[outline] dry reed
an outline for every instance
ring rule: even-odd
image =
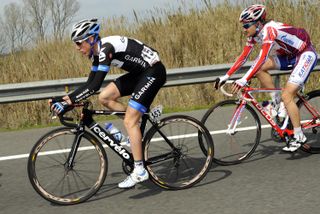
[[[242,9],[252,3],[263,3],[264,1],[243,1],[236,4],[232,1],[222,1],[218,4],[211,4],[209,0],[203,0],[203,9],[186,9],[183,4],[178,10],[156,8],[147,12],[150,18],[142,20],[137,14],[133,23],[122,17],[104,20],[102,36],[113,35],[123,35],[136,38],[157,49],[163,61],[167,68],[173,68],[235,62],[236,57],[240,54],[245,41],[241,27],[237,20]],[[90,62],[79,54],[73,47],[72,43],[67,39],[62,42],[52,41],[37,45],[34,49],[6,56],[0,58],[0,83],[16,83],[32,81],[48,80],[87,76],[90,66]],[[320,7],[319,0],[293,0],[273,1],[266,1],[269,18],[291,24],[298,27],[305,27],[309,33],[317,50],[320,45],[320,34],[315,25],[320,22],[319,11]],[[207,106],[224,97],[214,92],[211,84],[204,84],[161,89],[154,103],[161,103],[167,108],[177,108],[184,109],[199,106]],[[48,124],[48,108],[45,100],[32,102],[0,105],[0,128],[6,129],[45,124]],[[308,89],[317,88],[319,75],[313,74],[309,81]],[[251,60],[257,55],[257,49],[252,55]],[[114,69],[114,73],[122,72]],[[97,98],[91,98],[96,102]]]

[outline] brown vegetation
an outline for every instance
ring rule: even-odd
[[[226,1],[218,5],[211,5],[204,0],[202,4],[207,5],[202,9],[193,9],[186,12],[183,7],[177,11],[157,9],[150,11],[150,19],[141,21],[138,16],[133,24],[122,17],[104,20],[102,36],[115,35],[124,35],[138,39],[158,50],[161,58],[167,68],[176,68],[233,62],[240,53],[244,44],[245,40],[241,27],[237,20],[243,7]],[[87,76],[89,72],[90,62],[79,54],[73,47],[72,43],[67,39],[62,42],[53,41],[40,44],[34,49],[0,58],[0,72],[2,77],[0,83],[16,83],[43,80],[48,80]],[[320,21],[319,9],[320,5],[317,1],[306,1],[285,0],[281,1],[267,1],[268,18],[291,24],[298,27],[303,27],[307,29],[317,50],[320,46],[320,32],[316,27]],[[197,106],[208,106],[223,97],[215,92],[210,84],[204,84],[162,89],[154,103],[161,103],[167,108],[189,108]],[[0,105],[0,120],[1,128],[13,128],[48,123],[48,113],[46,101],[36,101],[23,103]],[[313,75],[309,80],[308,88],[318,88],[318,75]],[[243,5],[249,5],[248,1],[244,1]],[[121,72],[115,69],[112,73]],[[256,56],[257,50],[251,55]]]

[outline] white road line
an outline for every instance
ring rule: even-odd
[[[18,154],[20,155],[2,156],[0,157],[0,161],[13,160],[28,158],[29,156],[29,154]],[[39,154],[40,156],[45,155],[50,155],[54,154],[65,153],[70,151],[70,149],[64,149],[60,150],[57,150],[44,152],[40,152]],[[194,133],[192,134],[172,136],[168,138],[170,139],[172,139],[187,138],[194,137],[198,135],[198,133]],[[251,126],[250,127],[240,128],[236,130],[238,131],[251,130],[256,128],[256,126]],[[89,146],[85,147],[80,147],[79,149],[80,151],[91,150],[95,148],[92,146]],[[227,131],[225,130],[219,130],[217,131],[211,131],[210,134],[212,135],[224,133]],[[269,125],[262,125],[261,128],[268,128],[271,126]],[[161,138],[156,138],[151,141],[159,141],[163,139]],[[103,147],[108,147],[108,146],[104,144]]]
[[[29,157],[29,154],[22,154],[18,155],[6,156],[1,156],[0,159],[0,161],[11,160],[13,160],[27,158]],[[38,154],[39,156],[57,154],[70,152],[70,149],[62,149],[60,150],[55,150],[51,151],[41,152]],[[168,137],[168,139],[172,139],[187,138],[194,137],[198,135],[197,133],[193,133],[195,134],[180,135]],[[88,146],[86,147],[81,147],[80,146],[79,151],[93,150],[95,148],[92,146]],[[160,141],[164,138],[160,137],[162,138],[156,138],[151,141],[153,142]],[[103,147],[105,148],[109,147],[105,144],[103,144]]]

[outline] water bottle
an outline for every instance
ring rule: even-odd
[[[105,126],[106,130],[111,134],[112,134],[115,139],[119,142],[121,142],[121,141],[123,137],[123,136],[120,130],[119,130],[111,123],[106,123]]]
[[[129,136],[125,139],[127,140],[125,140],[120,144],[124,146],[130,147],[130,141]]]

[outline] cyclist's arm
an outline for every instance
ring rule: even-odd
[[[107,72],[101,71],[97,71],[93,78],[91,82],[87,83],[83,86],[79,88],[70,94],[69,95],[69,96],[71,103],[76,103],[92,95],[99,90],[102,84],[104,79],[107,74]]]
[[[80,91],[87,87],[88,84],[93,81],[94,78],[96,73],[97,73],[98,69],[99,61],[99,56],[94,56],[93,59],[91,70],[91,71],[85,84],[81,86],[77,89],[75,89]]]
[[[243,79],[245,79],[247,81],[251,79],[260,69],[267,59],[270,51],[271,50],[277,36],[277,30],[272,27],[267,27],[265,31],[265,35],[263,39],[263,43],[258,57],[257,58],[254,62],[254,63],[248,71],[244,76]]]
[[[92,68],[92,71],[89,76],[88,80],[85,85],[79,88],[70,94],[69,95],[69,96],[71,103],[76,103],[92,95],[99,90],[102,84],[105,77],[109,71],[111,62],[114,52],[115,52],[113,47],[111,44],[107,43],[108,44],[103,45],[100,52],[99,57],[99,61],[98,66],[94,65]]]
[[[272,43],[267,43],[263,44],[258,57],[257,58],[254,62],[254,63],[248,71],[244,76],[243,78],[247,80],[248,81],[258,72],[267,59],[270,51],[273,45]]]
[[[90,72],[87,80],[85,84],[76,89],[78,91],[84,90],[91,81],[93,80],[96,73],[99,62],[99,58],[98,56],[94,56],[93,59],[91,70],[91,72]],[[66,101],[68,104],[72,104],[71,100],[70,99],[69,95],[62,97],[62,101]]]
[[[229,70],[227,73],[228,76],[230,76],[235,72],[247,61],[248,57],[251,53],[253,49],[253,44],[247,44],[244,48],[244,49],[241,54],[233,65]]]

